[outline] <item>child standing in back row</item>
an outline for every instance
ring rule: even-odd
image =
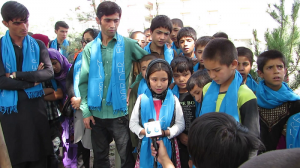
[[[176,136],[180,134],[184,129],[185,124],[184,123],[183,115],[181,107],[177,97],[173,95],[172,91],[167,87],[170,85],[172,78],[172,71],[170,66],[165,60],[159,59],[155,59],[149,63],[146,73],[145,78],[147,82],[148,87],[144,93],[138,97],[134,108],[131,117],[129,125],[131,131],[137,135],[141,141],[141,145],[138,149],[139,159],[136,163],[136,166],[145,168],[147,167],[152,168],[154,164],[154,157],[151,156],[151,139],[146,137],[146,133],[144,128],[144,124],[148,122],[149,119],[153,119],[160,122],[162,131],[161,137],[165,144],[166,145],[169,157],[174,159],[172,160],[175,165],[179,165],[180,163],[178,147]],[[161,167],[160,163],[157,167]]]
[[[202,55],[204,51],[205,47],[209,41],[213,39],[213,37],[209,36],[203,36],[201,37],[196,41],[195,46],[195,52],[194,50],[198,63],[199,61],[199,65],[198,69],[205,69],[203,62]]]

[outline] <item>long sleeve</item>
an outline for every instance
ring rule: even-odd
[[[74,89],[74,81],[73,79],[74,67],[76,60],[75,60],[68,73],[66,79],[66,85],[68,97],[73,97],[75,96]]]
[[[175,98],[175,103],[176,107],[175,108],[176,112],[175,123],[172,127],[168,128],[170,132],[170,136],[168,136],[169,139],[173,138],[177,136],[184,131],[185,127],[185,123],[183,114],[181,106],[179,101],[177,97],[173,97]]]
[[[16,79],[25,81],[30,82],[43,82],[49,80],[53,77],[53,71],[52,64],[50,60],[48,51],[45,45],[40,40],[36,40],[40,48],[40,62],[44,63],[44,69],[42,70],[35,71],[23,72],[17,71],[16,74]]]
[[[141,139],[145,136],[144,135],[140,135],[141,130],[144,129],[144,128],[139,125],[139,117],[140,109],[139,111],[140,107],[141,97],[140,95],[136,101],[135,105],[132,112],[130,120],[129,125],[130,130],[137,135],[139,139]]]
[[[252,132],[256,137],[260,137],[260,133],[259,116],[257,103],[257,99],[252,99],[246,102],[240,107],[241,119],[242,124],[248,128],[250,132]]]

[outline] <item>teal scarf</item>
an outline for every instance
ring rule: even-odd
[[[178,55],[183,52],[182,51],[179,47],[178,49],[173,41],[171,45],[173,45],[170,47],[176,51]]]
[[[38,44],[35,39],[34,39],[28,35],[23,39],[23,49],[22,47],[23,57],[22,70],[23,72],[34,71],[38,70],[40,55],[40,49]],[[3,64],[5,68],[5,72],[8,73],[17,72],[17,67],[16,60],[14,48],[8,30],[5,35],[2,39],[2,48],[1,46],[2,54],[2,58]],[[0,99],[0,113],[6,113],[17,112],[18,93],[17,90],[0,90],[1,94]],[[24,90],[30,99],[44,96],[44,92],[41,84],[40,84],[30,88]]]
[[[300,100],[300,96],[295,93],[288,87],[287,83],[283,82],[281,88],[277,91],[272,90],[272,89],[265,85],[265,84],[264,80],[263,80],[259,82],[256,93],[258,106],[264,108],[268,109],[272,109],[286,102],[291,101],[295,101]]]
[[[246,85],[254,92],[256,92],[256,90],[258,86],[257,82],[254,80],[250,74],[247,75]]]
[[[122,112],[127,115],[127,106],[126,97],[127,99],[126,90],[125,72],[124,59],[124,53],[125,49],[124,40],[123,36],[122,36],[117,33],[117,41],[115,44],[112,57],[113,57],[111,78],[106,97],[106,105],[112,105],[113,107],[114,114],[117,114],[118,112]],[[101,31],[93,41],[91,49],[90,66],[88,88],[88,105],[90,110],[96,110],[101,111],[101,104],[103,97],[103,83],[105,79],[105,74],[103,65],[102,61],[101,44],[102,46]]]
[[[194,100],[196,107],[195,116],[196,118],[199,117],[200,111],[201,103],[198,103],[194,98]],[[175,85],[172,90],[173,94],[179,99],[180,94],[179,91],[179,87],[176,85]]]
[[[69,42],[65,39],[62,44],[62,46],[60,50],[59,50],[61,54],[65,56],[66,57],[68,57],[67,47],[69,46]],[[58,50],[57,43],[57,37],[56,39],[52,41],[50,48],[54,48],[54,49]]]
[[[79,78],[81,69],[82,61],[82,52],[80,52],[76,58],[74,65],[73,78],[73,82],[74,92],[76,97],[81,97],[80,94],[78,87],[79,82]]]
[[[174,54],[173,49],[169,49],[165,43],[164,48],[164,57],[166,61],[170,64],[174,57]],[[150,54],[151,54],[150,45],[152,42],[147,43],[149,44],[143,49],[145,50]]]
[[[145,92],[148,87],[146,80],[144,78],[140,81],[138,89],[138,95],[137,96],[141,95],[141,94],[145,93]]]
[[[243,79],[239,72],[236,69],[235,74],[235,76],[229,87],[223,100],[220,107],[219,112],[223,112],[228,114],[232,116],[236,119],[236,121],[240,122],[239,120],[238,105],[237,107],[238,101],[238,92],[239,88],[243,81]],[[205,95],[203,99],[200,115],[211,112],[215,112],[216,110],[216,102],[219,94],[220,86],[219,84],[218,84],[214,81],[213,80]]]
[[[169,89],[168,89],[166,97],[164,101],[160,110],[159,117],[160,124],[162,129],[165,130],[170,126],[172,119],[174,111],[174,100],[175,102],[174,96],[171,90]],[[150,89],[147,89],[141,98],[141,115],[142,125],[143,125],[148,122],[149,119],[153,119],[156,120],[156,113],[151,92]],[[151,154],[151,143],[152,143],[151,139],[145,136],[142,140],[140,154],[140,168],[144,168],[153,167],[154,163],[154,158]],[[163,137],[162,139],[167,150],[167,152],[170,158],[171,158],[172,152],[171,142],[167,137]],[[158,167],[163,167],[159,164],[158,162]]]
[[[289,118],[287,123],[286,136],[286,147],[287,149],[294,148],[300,148],[300,113],[297,113]]]

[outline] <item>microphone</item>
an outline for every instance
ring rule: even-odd
[[[159,151],[158,150],[157,137],[151,137],[152,142],[153,146],[155,149],[155,151]],[[156,120],[153,119],[149,119],[148,122],[152,122]],[[157,155],[155,158],[155,162],[157,162]],[[155,163],[154,165],[156,165]]]

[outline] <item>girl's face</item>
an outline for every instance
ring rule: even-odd
[[[61,70],[61,65],[58,60],[54,59],[51,59],[53,69],[54,73],[59,73]]]
[[[162,71],[157,71],[153,73],[149,76],[150,87],[155,93],[160,94],[167,89],[168,85],[168,76],[166,72],[161,70]]]

